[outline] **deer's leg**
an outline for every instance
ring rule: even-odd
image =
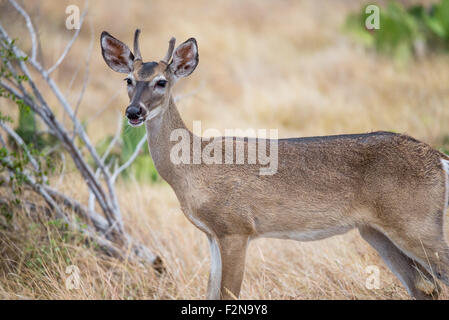
[[[220,295],[222,272],[222,262],[218,240],[211,236],[208,236],[209,243],[210,249],[210,271],[207,292],[207,300],[216,300],[220,299]]]
[[[445,226],[444,215],[445,210],[435,209],[426,214],[420,214],[417,211],[412,217],[407,220],[402,220],[392,219],[389,224],[381,225],[388,237],[401,251],[413,260],[417,262],[436,278],[449,286],[449,247],[445,238],[445,234],[447,230]],[[406,216],[405,212],[398,209],[396,216]],[[413,210],[408,208],[407,211]]]
[[[434,281],[432,276],[418,263],[407,256],[386,236],[382,233],[371,227],[360,227],[359,231],[362,237],[378,252],[389,268],[399,279],[406,288],[411,296],[417,299],[436,299],[440,290],[438,284]]]
[[[209,280],[207,299],[234,299],[239,297],[240,290],[244,272],[246,252],[248,237],[239,235],[231,235],[218,238],[209,238],[211,250],[211,271]]]

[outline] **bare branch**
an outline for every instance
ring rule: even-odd
[[[9,0],[9,1],[14,7],[24,18],[26,22],[26,25],[30,34],[31,39],[32,43],[32,48],[31,59],[35,62],[37,49],[37,44],[38,44],[35,30],[31,21],[31,19],[27,12],[14,0]]]
[[[48,186],[42,186],[51,196],[60,201],[66,206],[70,207],[77,213],[87,220],[91,221],[96,229],[101,232],[104,233],[108,230],[109,226],[107,221],[102,216],[95,212],[90,210],[75,200],[70,198],[62,193]]]
[[[65,156],[63,152],[60,152],[60,155],[62,163],[62,167],[57,184],[59,186],[63,181],[65,176],[66,164],[66,160]]]
[[[85,73],[84,78],[83,85],[76,104],[74,114],[76,118],[77,114],[88,83],[89,77],[89,65],[93,47],[94,41],[94,37],[92,20],[90,23],[91,38],[89,46],[85,64]],[[78,131],[77,128],[74,128],[74,133]],[[76,138],[75,137],[75,134],[74,134],[72,139]]]
[[[52,115],[50,122],[57,126],[60,131],[64,131],[64,135],[60,139],[76,154],[75,163],[80,166],[80,172],[87,174],[89,178],[87,182],[95,191],[97,200],[104,209],[105,213],[112,216],[119,221],[119,228],[123,229],[123,224],[119,207],[115,191],[111,182],[110,176],[101,160],[82,126],[80,124],[69,104],[57,86],[40,64],[35,61],[31,60],[30,63],[39,73],[49,86],[52,91],[55,95],[63,108],[69,115],[75,126],[81,139],[99,168],[100,168],[103,175],[110,194],[110,198],[106,196],[103,190],[95,179],[93,179],[93,174],[83,159],[78,149],[72,145],[67,141],[63,141],[66,137],[66,132],[56,120],[53,114],[47,105],[39,90],[38,90],[26,65],[23,61],[19,61],[20,68],[28,78],[30,84],[35,95],[45,109],[47,113]],[[0,35],[10,43],[11,39],[0,23]],[[12,48],[15,55],[19,57],[27,57],[24,53],[14,45]]]
[[[113,138],[106,149],[106,150],[103,155],[101,161],[102,159],[103,163],[105,162],[109,154],[113,147],[117,142],[120,136],[122,124],[122,118],[119,113],[118,116],[118,122],[116,132]],[[89,198],[88,205],[90,210],[94,210],[94,196],[92,192],[89,193]],[[97,169],[95,175],[96,178],[98,178],[100,173],[100,169]]]
[[[109,155],[109,154],[113,147],[117,142],[120,136],[120,135],[122,128],[122,122],[123,122],[122,118],[120,114],[118,114],[117,128],[114,136],[103,155],[101,160],[102,160],[104,163]]]
[[[38,170],[39,164],[28,149],[21,137],[5,124],[0,123],[0,127],[23,149],[30,159],[30,163],[23,171],[26,177],[26,184],[43,197],[51,209],[72,228],[76,229],[106,248],[111,254],[122,258],[126,258],[126,247],[131,250],[133,259],[142,260],[153,263],[156,268],[160,268],[161,260],[147,248],[133,239],[125,232],[114,185],[119,174],[133,163],[146,140],[146,135],[140,141],[131,157],[111,175],[108,167],[118,164],[112,160],[106,165],[107,158],[120,136],[122,120],[119,115],[116,134],[108,146],[104,154],[100,157],[90,140],[84,128],[77,117],[77,112],[87,85],[89,70],[89,61],[93,45],[92,39],[85,65],[86,70],[84,83],[74,110],[50,75],[63,61],[67,56],[79,34],[79,29],[75,34],[54,66],[46,70],[36,59],[36,47],[35,30],[27,13],[14,0],[10,0],[11,4],[24,16],[32,38],[33,46],[32,59],[21,59],[28,56],[13,43],[7,32],[0,23],[0,40],[0,45],[14,53],[15,58],[6,62],[5,66],[15,77],[0,78],[0,87],[4,89],[16,99],[22,99],[31,109],[47,128],[45,132],[49,132],[60,141],[65,150],[70,156],[90,191],[89,206],[87,207],[63,193],[44,184],[40,184],[33,171]],[[57,99],[65,114],[69,116],[73,124],[75,134],[78,135],[92,158],[97,169],[94,174],[93,167],[74,142],[68,131],[57,118],[47,102],[47,98],[38,87],[29,68],[30,65],[37,72]],[[63,206],[72,208],[75,214],[93,223],[86,229],[82,228],[68,217],[62,210]],[[93,210],[92,199],[97,201],[104,215],[99,214]],[[27,77],[25,89],[18,77],[22,75]],[[13,166],[9,165],[8,173],[13,174]],[[7,146],[1,138],[0,144]],[[112,242],[120,243],[119,248]],[[97,232],[107,238],[97,236]],[[62,151],[60,156],[66,159]],[[7,161],[4,156],[0,161]],[[83,19],[86,13],[86,8],[83,13]]]
[[[2,146],[2,147],[6,148],[6,143],[3,138],[1,134],[0,136],[0,143]]]
[[[87,120],[87,124],[88,124],[93,121],[98,117],[111,106],[112,102],[115,102],[117,97],[121,94],[120,93],[119,91],[116,91],[108,100],[100,110],[99,110]]]
[[[148,136],[144,135],[139,142],[136,147],[136,148],[133,153],[127,161],[114,172],[111,178],[112,182],[114,183],[116,179],[120,174],[122,172],[130,166],[134,161],[138,155],[143,145],[146,141],[147,137]]]
[[[76,29],[76,30],[72,38],[69,42],[65,48],[65,49],[61,55],[53,66],[47,69],[47,74],[49,75],[58,68],[58,67],[63,61],[67,55],[74,43],[76,39],[77,39],[81,29],[81,26],[87,13],[87,4],[86,4],[81,15],[80,20],[80,28]]]
[[[121,217],[114,212],[102,188],[94,176],[92,171],[83,158],[79,150],[75,146],[65,130],[56,119],[43,98],[39,91],[36,87],[28,70],[23,62],[20,62],[23,71],[28,77],[28,81],[33,90],[34,93],[41,103],[40,107],[36,106],[33,100],[26,95],[22,96],[12,88],[6,85],[4,82],[0,81],[0,85],[5,88],[9,92],[18,98],[24,100],[44,121],[55,133],[58,138],[63,144],[72,157],[81,174],[83,175],[89,188],[93,191],[97,200],[102,208],[107,218],[111,225],[113,220],[119,218],[121,222]],[[122,224],[119,223],[119,228],[122,228]],[[0,24],[0,32],[2,31]]]
[[[82,126],[80,125],[79,121],[76,117],[70,105],[64,96],[61,92],[56,84],[49,76],[46,70],[45,71],[37,61],[31,60],[30,63],[42,77],[47,83],[52,91],[53,92],[63,108],[67,113],[75,124],[78,130],[77,132],[89,151],[92,156],[94,160],[101,169],[106,178],[109,178],[109,174],[104,169],[104,164],[100,162],[100,160],[96,151],[92,145]],[[39,100],[44,101],[39,91],[32,80],[32,78],[25,63],[22,61],[19,62],[20,66],[22,70],[28,78]],[[0,23],[0,33],[4,39],[11,43],[12,39],[8,35],[2,25]],[[13,46],[13,50],[16,56],[21,57],[26,57],[26,54],[15,46]]]
[[[2,121],[0,121],[0,126],[7,134],[13,138],[20,147],[24,150],[27,155],[28,158],[35,169],[35,170],[40,171],[40,167],[35,159],[31,154],[28,148],[22,138],[13,130],[5,123]]]
[[[16,97],[21,97],[20,93],[18,92],[13,88],[0,79],[0,86]]]
[[[34,191],[40,194],[48,204],[56,213],[59,218],[68,223],[69,222],[67,217],[60,208],[51,196],[46,191],[41,184],[37,183],[33,177],[25,171],[21,173],[26,179],[26,183],[32,187]],[[10,158],[8,156],[0,158],[0,162],[12,173],[14,174],[14,170],[15,170]]]

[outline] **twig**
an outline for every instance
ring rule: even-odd
[[[58,217],[68,223],[68,219],[66,216],[56,203],[53,198],[49,195],[42,185],[36,182],[34,178],[25,171],[23,171],[22,174],[25,178],[25,182],[33,188],[33,190],[40,194],[48,204],[56,213]],[[15,170],[11,160],[8,156],[0,158],[0,162],[13,174],[15,173],[14,170]]]
[[[56,119],[38,90],[35,85],[25,65],[22,68],[28,77],[28,80],[35,94],[42,104],[39,108],[31,98],[24,94],[23,96],[0,80],[0,85],[17,98],[22,99],[27,103],[33,111],[37,113],[54,132],[57,137],[63,144],[71,155],[80,172],[84,177],[89,188],[93,191],[109,222],[112,226],[113,221],[116,217],[112,211],[113,210],[107,202],[107,199],[101,187],[95,178],[91,169],[86,163],[81,155],[80,151],[76,148],[65,130]],[[0,32],[1,30],[1,24],[0,26]]]
[[[104,234],[109,227],[108,223],[102,216],[95,212],[90,210],[82,205],[77,201],[68,197],[62,193],[48,186],[42,186],[51,196],[60,201],[66,206],[71,207],[75,212],[79,214],[84,218],[91,221],[96,229]]]
[[[78,119],[74,116],[73,111],[65,98],[60,91],[58,87],[37,62],[31,60],[30,63],[46,81],[52,91],[56,96],[61,105],[68,114],[78,129],[78,133],[97,165],[102,171],[105,181],[109,191],[110,197],[107,197],[103,189],[94,177],[92,170],[86,163],[81,155],[80,151],[74,146],[66,131],[55,118],[53,113],[40,92],[37,88],[29,71],[24,61],[19,60],[19,65],[22,71],[27,77],[34,94],[41,104],[40,108],[33,110],[41,115],[41,118],[46,122],[49,127],[53,129],[68,151],[72,154],[75,164],[86,179],[86,182],[95,194],[95,196],[107,217],[110,221],[117,220],[120,232],[123,232],[123,223],[118,205],[117,198],[109,174],[100,160],[96,151],[92,145],[83,128],[79,123]],[[24,53],[15,46],[11,46],[14,54],[19,57],[27,57]],[[0,23],[0,35],[10,43],[11,39],[6,32]]]
[[[88,124],[94,120],[99,116],[107,109],[109,108],[113,101],[114,102],[115,102],[117,97],[119,96],[120,92],[116,91],[109,99],[100,110],[99,110],[92,116],[88,119],[87,120],[87,124]]]
[[[104,176],[111,198],[112,204],[107,201],[104,203],[111,209],[107,209],[121,221],[121,215],[118,206],[116,195],[110,180],[109,174],[106,170],[90,140],[78,120],[74,115],[74,113],[66,99],[62,94],[58,87],[50,77],[46,71],[42,68],[40,64],[35,61],[31,60],[30,63],[39,73],[47,83],[52,91],[53,92],[63,108],[70,117],[78,131],[77,132],[81,139]],[[42,105],[45,105],[49,113],[53,114],[46,104],[40,92],[35,85],[31,75],[26,65],[23,61],[19,61],[19,64],[22,70],[28,78],[28,80],[37,98],[38,98]],[[12,41],[1,24],[0,25],[0,34],[10,43]],[[19,57],[26,57],[26,55],[19,49],[15,46],[12,47],[14,54]],[[98,201],[101,201],[97,195],[96,196]]]
[[[147,137],[148,136],[144,135],[139,142],[136,147],[136,148],[133,153],[127,161],[114,172],[111,178],[112,182],[114,183],[116,179],[120,174],[123,171],[131,165],[134,161],[138,155],[143,145],[146,141]]]
[[[35,61],[36,57],[37,47],[37,42],[36,33],[32,23],[30,17],[26,11],[14,0],[9,0],[9,1],[14,8],[23,16],[26,22],[26,25],[30,34],[31,39],[32,43],[32,49],[31,60]]]
[[[118,115],[118,122],[116,132],[113,138],[106,149],[101,159],[101,160],[104,164],[111,150],[118,140],[120,136],[122,124],[122,119],[119,113]],[[90,190],[89,195],[88,206],[90,210],[94,210],[95,201],[94,195]],[[98,167],[95,173],[95,177],[98,179],[100,172],[99,168]]]
[[[3,138],[1,134],[0,137],[0,143],[5,149],[6,147],[6,143]]]
[[[58,68],[65,58],[73,45],[76,39],[77,39],[81,29],[81,26],[87,13],[87,4],[85,4],[85,8],[84,8],[79,21],[80,25],[80,28],[76,29],[76,30],[72,38],[66,46],[65,49],[61,55],[53,66],[47,69],[47,74],[49,75]]]
[[[57,184],[58,186],[63,182],[65,174],[66,166],[66,159],[64,153],[65,152],[60,152],[60,155],[62,163],[62,167],[61,171]]]
[[[123,122],[122,118],[120,114],[118,114],[117,127],[116,131],[114,136],[103,155],[101,160],[104,162],[107,158],[114,145],[116,144],[120,137],[120,135],[122,128],[122,122]]]
[[[35,159],[31,154],[28,148],[23,140],[18,134],[2,121],[0,121],[0,127],[10,136],[14,139],[19,146],[23,148],[28,158],[35,169],[36,171],[40,171],[40,169],[39,165]]]
[[[93,27],[92,21],[90,21],[91,40],[90,41],[88,52],[85,64],[85,73],[82,87],[76,104],[74,113],[75,117],[76,117],[87,86],[89,78],[89,65],[93,47],[94,40]],[[72,138],[73,140],[75,137],[75,132],[78,132],[77,128],[74,128],[74,134]]]

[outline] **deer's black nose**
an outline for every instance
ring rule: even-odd
[[[137,119],[142,115],[142,108],[138,106],[136,106],[130,105],[126,110],[126,115],[128,119],[136,120]]]

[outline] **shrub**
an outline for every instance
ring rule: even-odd
[[[394,1],[388,3],[385,8],[380,8],[380,29],[368,30],[365,26],[365,22],[371,13],[365,13],[366,5],[361,12],[349,15],[346,20],[344,27],[345,31],[351,34],[359,41],[368,47],[399,60],[406,60],[413,55],[421,56],[431,51],[440,52],[447,52],[449,48],[449,0],[442,0],[438,3],[433,5],[427,9],[422,5],[416,5],[406,8]]]

